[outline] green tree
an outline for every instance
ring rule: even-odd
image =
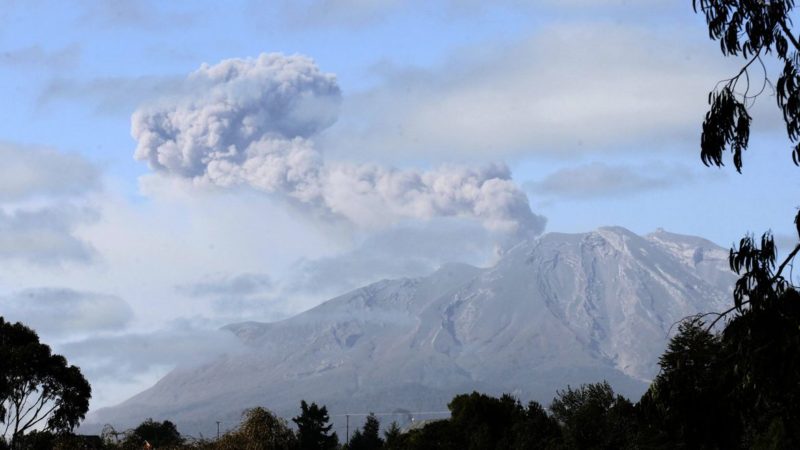
[[[711,326],[723,319],[727,319],[722,338],[734,382],[732,397],[736,402],[735,409],[744,432],[744,446],[767,442],[775,448],[800,446],[800,434],[793,425],[799,418],[797,402],[800,398],[800,388],[796,382],[800,373],[800,296],[783,272],[800,251],[800,244],[796,245],[781,263],[777,265],[777,249],[770,233],[765,233],[758,242],[753,236],[745,236],[730,255],[731,268],[740,275],[734,290],[734,304],[730,309],[719,314]],[[745,61],[740,71],[728,80],[724,80],[709,96],[710,109],[704,120],[701,141],[701,158],[706,165],[722,166],[724,153],[731,152],[737,172],[743,168],[743,151],[748,148],[751,119],[748,109],[767,86],[772,86],[792,147],[792,161],[800,166],[800,42],[791,20],[796,14],[794,0],[693,0],[694,8],[706,17],[710,38],[718,41],[725,56],[741,56]],[[763,62],[766,56],[774,58],[780,68],[776,76],[767,69],[774,66]],[[800,236],[800,212],[794,218]]]
[[[701,159],[705,165],[724,166],[724,153],[730,152],[737,171],[741,172],[743,165],[743,152],[748,148],[751,121],[749,109],[766,88],[773,85],[778,106],[782,112],[789,139],[793,144],[792,159],[796,165],[800,165],[800,42],[792,30],[792,16],[795,6],[794,0],[693,0],[694,9],[706,17],[710,38],[719,41],[722,53],[727,56],[741,56],[746,61],[740,71],[732,77],[719,83],[709,95],[710,108],[703,121],[701,141]],[[730,254],[730,267],[741,276],[735,286],[733,307],[719,315],[720,319],[732,312],[743,312],[745,307],[759,309],[774,303],[791,285],[782,272],[800,251],[799,242],[776,269],[777,249],[770,233],[764,233],[759,244],[753,236],[745,236]],[[782,68],[774,84],[763,58],[768,55],[773,56]],[[800,212],[794,218],[800,236]]]
[[[335,432],[331,433],[332,424],[329,423],[329,416],[325,406],[320,407],[314,402],[309,406],[303,399],[301,402],[301,414],[291,420],[298,426],[297,435],[300,450],[323,450],[336,449],[338,446],[338,438]]]
[[[404,437],[399,426],[398,426],[397,422],[393,421],[388,429],[384,432],[385,448],[389,450],[397,450],[401,449],[405,447],[404,442]]]
[[[148,418],[130,432],[124,440],[122,444],[122,448],[138,449],[143,447],[146,442],[156,448],[175,448],[185,443],[175,424],[168,420],[161,422],[154,421],[152,418]]]
[[[374,414],[369,414],[362,429],[355,432],[351,438],[348,447],[349,450],[377,450],[382,448],[384,443],[383,439],[381,439],[379,431],[380,427],[380,422]]]
[[[16,448],[18,438],[31,430],[37,429],[41,431],[63,433],[71,431],[84,418],[89,406],[91,391],[89,384],[76,366],[68,365],[66,360],[62,355],[53,354],[48,346],[40,342],[37,334],[29,328],[19,323],[10,324],[0,317],[0,423],[4,425],[3,436],[9,440],[12,448]]]
[[[587,449],[619,449],[631,447],[634,443],[635,410],[630,401],[614,393],[610,385],[605,381],[601,383],[585,384],[574,390],[568,386],[566,390],[558,392],[550,407],[553,417],[562,425],[564,442],[568,448]]]
[[[700,319],[691,319],[680,324],[678,332],[670,341],[666,351],[659,360],[660,372],[638,404],[641,419],[640,444],[652,448],[694,448],[698,449],[735,448],[738,444],[741,434],[730,400],[731,389],[728,363],[721,338],[709,331]]]
[[[23,436],[20,436],[18,442],[18,448],[26,450],[99,450],[107,448],[102,441],[99,436],[82,436],[66,433],[55,434],[47,431],[33,431]],[[138,446],[137,450],[142,448]]]
[[[297,440],[294,434],[285,421],[267,409],[260,407],[245,410],[242,422],[237,429],[224,434],[219,441],[214,443],[213,448],[224,450],[284,450],[296,448]]]
[[[509,448],[513,439],[511,431],[515,423],[519,421],[524,415],[524,410],[518,401],[510,395],[505,394],[500,399],[475,392],[469,394],[458,395],[449,404],[454,434],[453,438],[460,448],[475,449]]]
[[[454,428],[450,420],[437,420],[426,423],[422,428],[414,429],[405,434],[404,442],[405,446],[400,448],[411,450],[460,450],[462,449],[452,436],[456,435]]]
[[[528,405],[523,414],[516,422],[513,426],[513,443],[512,448],[519,450],[530,449],[535,448],[539,449],[558,448],[561,443],[561,429],[556,419],[549,415],[543,406],[537,402],[531,401]]]
[[[782,294],[772,306],[764,308],[751,308],[739,314],[729,322],[722,333],[726,356],[730,364],[727,369],[734,378],[734,408],[740,419],[746,442],[753,443],[771,434],[774,442],[777,438],[777,432],[783,429],[783,444],[791,449],[800,446],[800,430],[794,425],[800,421],[800,345],[800,294],[792,288]]]

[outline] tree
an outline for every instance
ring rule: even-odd
[[[775,84],[777,103],[783,114],[789,138],[794,145],[792,154],[795,164],[800,164],[800,69],[800,42],[790,28],[792,11],[794,7],[794,0],[693,0],[694,9],[703,13],[707,21],[710,38],[719,41],[722,53],[727,56],[742,56],[747,62],[735,76],[718,84],[717,88],[709,96],[710,109],[705,118],[701,140],[701,159],[707,165],[723,166],[723,153],[728,149],[732,154],[735,169],[741,171],[743,164],[742,152],[748,148],[751,119],[748,109],[759,95],[772,83],[762,58],[769,54],[774,55],[784,67]],[[751,81],[759,79],[754,75],[760,75],[763,81],[751,90]]]
[[[396,421],[393,421],[388,429],[384,432],[385,448],[391,450],[404,448],[403,437],[401,430]]]
[[[563,427],[564,442],[568,448],[622,449],[632,445],[634,431],[635,413],[633,405],[626,399],[614,393],[610,385],[605,381],[601,383],[585,384],[574,390],[568,386],[566,390],[558,392],[550,407],[553,416]]]
[[[143,447],[146,442],[156,448],[170,448],[182,445],[184,441],[175,424],[168,420],[161,422],[154,421],[152,418],[148,418],[130,432],[125,439],[122,446],[124,448],[138,449]]]
[[[782,112],[789,140],[793,144],[792,161],[800,166],[800,42],[791,28],[791,18],[795,5],[793,0],[693,0],[693,8],[705,16],[711,38],[719,41],[722,53],[727,56],[742,56],[746,62],[738,73],[726,80],[721,81],[709,95],[710,108],[703,121],[701,141],[701,159],[705,165],[724,166],[724,153],[730,152],[737,171],[741,172],[743,165],[743,152],[748,148],[751,121],[749,110],[758,97],[770,86],[774,90],[778,106]],[[752,236],[745,236],[730,255],[731,268],[741,275],[734,292],[734,307],[719,316],[723,317],[732,311],[741,311],[744,306],[759,308],[777,299],[791,285],[783,276],[784,267],[800,252],[799,242],[775,271],[776,248],[770,232],[762,236],[760,247]],[[782,69],[774,85],[763,58],[768,55],[774,56]],[[794,220],[800,236],[800,212]],[[754,88],[750,84],[759,78]]]
[[[18,438],[30,430],[37,429],[41,431],[61,433],[71,431],[84,418],[89,406],[91,391],[89,384],[76,366],[68,365],[66,360],[62,355],[53,354],[48,346],[40,342],[37,334],[29,328],[19,323],[10,324],[0,317],[0,423],[4,424],[3,436],[10,440],[11,447],[15,449]]]
[[[669,342],[667,350],[659,359],[661,370],[637,406],[640,414],[640,444],[649,448],[735,448],[740,440],[741,432],[729,395],[733,391],[730,381],[730,370],[722,339],[708,330],[700,319],[691,319],[680,324],[678,332]]]
[[[382,448],[384,443],[379,434],[380,422],[374,414],[369,414],[362,429],[355,432],[351,438],[348,447],[349,450],[377,450]]]
[[[449,405],[454,434],[453,438],[460,448],[473,449],[510,448],[512,439],[511,429],[514,425],[524,414],[524,410],[518,401],[510,395],[505,394],[498,399],[477,392],[455,396]]]
[[[800,377],[800,295],[795,289],[790,289],[779,296],[773,304],[765,308],[752,308],[739,314],[727,324],[722,334],[724,353],[730,365],[727,369],[735,381],[734,408],[740,418],[745,441],[755,442],[770,434],[775,441],[777,431],[783,429],[783,443],[788,448],[796,448],[800,443],[800,430],[794,425],[800,421],[800,387],[797,382]]]
[[[730,253],[730,265],[740,276],[734,290],[734,303],[731,308],[718,314],[711,327],[724,318],[728,319],[721,336],[734,381],[732,394],[747,445],[767,442],[774,446],[795,447],[800,444],[800,434],[793,425],[800,417],[800,388],[796,382],[800,373],[800,295],[783,273],[800,251],[800,244],[796,245],[780,264],[776,263],[777,249],[770,233],[763,233],[760,243],[752,236],[745,236]],[[701,141],[701,159],[707,165],[722,166],[724,152],[732,153],[735,168],[741,173],[743,165],[743,151],[748,148],[751,119],[749,111],[756,99],[769,87],[774,91],[792,147],[791,155],[795,165],[800,165],[800,41],[792,28],[792,16],[796,16],[794,0],[693,0],[694,9],[705,15],[711,39],[719,41],[723,55],[744,57],[745,62],[740,71],[730,79],[722,81],[709,96],[710,109],[704,120]],[[763,58],[768,55],[775,58],[781,68],[774,83]],[[800,238],[800,212],[795,217],[795,224]],[[758,80],[752,90],[751,80]]]
[[[298,426],[297,436],[300,450],[321,450],[336,449],[338,446],[338,438],[335,432],[331,434],[332,424],[329,423],[329,416],[325,406],[319,407],[314,402],[309,406],[303,399],[301,402],[301,414],[291,420]]]
[[[558,448],[562,439],[561,434],[561,429],[556,419],[549,415],[543,406],[537,402],[530,401],[524,413],[513,426],[513,433],[514,439],[512,448],[520,450],[535,448],[541,449],[554,448]]]
[[[245,410],[243,414],[243,421],[236,430],[227,433],[216,443],[215,448],[230,450],[239,449],[256,450],[283,450],[295,448],[297,441],[294,434],[285,421],[267,409],[260,407]]]

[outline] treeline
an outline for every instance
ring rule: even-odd
[[[524,405],[508,394],[497,398],[475,392],[457,396],[448,405],[451,415],[449,419],[428,422],[409,430],[402,430],[394,423],[381,432],[379,420],[373,416],[345,442],[334,433],[326,407],[301,402],[300,414],[292,419],[293,426],[263,407],[245,411],[241,425],[217,439],[207,440],[184,439],[171,422],[146,421],[133,430],[120,434],[109,429],[100,437],[91,438],[33,432],[22,437],[17,442],[19,449],[130,449],[153,448],[188,449],[293,449],[301,450],[460,449],[791,449],[800,448],[800,343],[800,294],[790,288],[766,306],[743,310],[725,325],[721,332],[712,332],[700,317],[683,322],[659,362],[661,370],[645,394],[635,403],[615,393],[606,381],[560,390],[547,408],[534,401]]]

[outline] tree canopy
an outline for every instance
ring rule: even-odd
[[[0,316],[0,422],[3,426],[3,437],[15,445],[19,437],[34,429],[49,432],[67,432],[76,427],[88,411],[91,388],[78,367],[68,364],[63,356],[52,353],[50,347],[40,342],[38,336],[34,331],[20,323],[8,323]]]
[[[778,106],[782,111],[789,140],[793,143],[792,157],[795,164],[800,164],[800,55],[800,42],[791,28],[792,24],[791,16],[795,6],[793,0],[693,0],[693,8],[704,15],[707,22],[710,38],[719,41],[722,53],[727,56],[738,56],[747,60],[740,71],[732,77],[719,83],[709,96],[710,109],[704,121],[701,142],[701,158],[706,165],[723,166],[723,153],[730,151],[736,169],[741,172],[743,164],[743,151],[747,150],[752,119],[748,111],[755,100],[769,88],[774,89]],[[763,59],[767,55],[773,55],[783,67],[774,84]]]
[[[789,141],[793,144],[791,153],[794,164],[800,165],[800,41],[792,28],[792,17],[795,7],[794,0],[693,0],[693,8],[705,16],[710,38],[719,42],[722,53],[727,56],[741,57],[746,62],[735,75],[718,83],[709,95],[710,108],[703,121],[701,140],[701,159],[705,165],[724,166],[724,154],[730,151],[736,171],[742,172],[743,153],[748,147],[752,118],[749,112],[756,100],[769,89],[773,92],[782,114]],[[800,243],[795,246],[780,265],[776,265],[777,251],[771,232],[763,233],[760,243],[752,236],[745,236],[730,253],[730,265],[740,276],[734,291],[734,307],[720,316],[736,310],[741,312],[744,305],[758,310],[782,297],[784,292],[791,287],[791,282],[784,277],[783,271],[800,250]],[[782,69],[777,75],[771,74],[764,59],[768,56],[774,58]],[[800,238],[800,212],[795,217],[795,224]]]
[[[214,448],[224,449],[279,450],[292,449],[297,445],[296,436],[285,421],[266,408],[258,407],[245,410],[242,422],[236,430],[226,433],[216,444]]]
[[[338,438],[336,433],[331,433],[332,424],[329,423],[329,415],[325,406],[320,407],[315,403],[312,402],[310,406],[303,399],[301,402],[301,414],[291,419],[298,427],[297,433],[299,449],[304,450],[326,450],[338,448]]]
[[[356,430],[351,438],[347,447],[348,450],[378,450],[382,448],[384,444],[384,442],[379,433],[380,426],[380,422],[374,414],[369,414],[364,425],[361,430]]]

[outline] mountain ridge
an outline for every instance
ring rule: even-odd
[[[328,404],[330,411],[443,409],[452,395],[475,389],[496,394],[509,391],[522,398],[547,402],[558,388],[607,378],[618,391],[631,397],[640,394],[657,371],[657,357],[663,352],[671,326],[685,316],[727,307],[734,278],[727,265],[727,251],[702,238],[659,231],[641,236],[621,227],[603,227],[588,233],[549,233],[509,248],[492,267],[480,268],[459,263],[446,264],[428,276],[378,281],[334,298],[293,317],[273,323],[245,322],[224,326],[247,345],[247,352],[223,356],[199,367],[175,369],[149,389],[115,407],[102,409],[92,415],[106,422],[134,425],[147,417],[169,418],[190,432],[207,430],[222,416],[235,423],[242,408],[263,405],[289,417],[302,399]]]

